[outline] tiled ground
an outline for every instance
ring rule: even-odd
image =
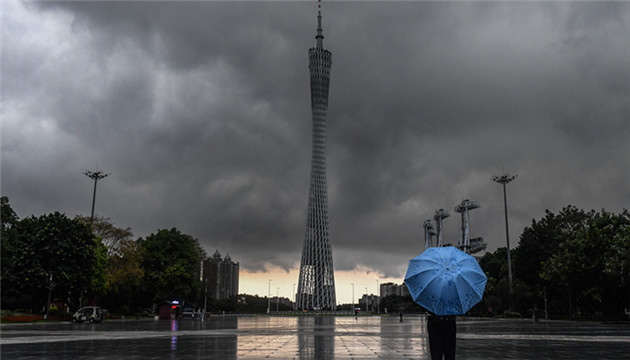
[[[407,317],[401,323],[397,317],[259,317],[216,317],[203,322],[186,319],[178,321],[160,320],[143,320],[109,321],[102,324],[80,324],[62,323],[2,325],[0,335],[1,359],[265,359],[429,359],[425,317]],[[458,318],[457,359],[630,359],[630,324],[583,323],[544,321],[534,323],[530,320],[499,320]]]

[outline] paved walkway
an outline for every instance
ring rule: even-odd
[[[429,359],[425,317],[407,317],[401,323],[398,317],[271,317],[216,317],[203,322],[186,319],[178,321],[162,320],[140,320],[110,321],[100,324],[47,323],[41,324],[3,324],[0,328],[1,359],[265,359]],[[457,359],[630,359],[630,324],[583,323],[546,321],[534,323],[530,320],[501,320],[458,318]]]

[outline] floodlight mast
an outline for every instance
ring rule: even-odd
[[[441,209],[440,209],[435,212],[434,219],[436,221],[437,233],[437,238],[436,242],[437,242],[436,246],[438,247],[442,247],[443,245],[443,219],[444,219],[450,216],[450,215],[447,210]]]
[[[461,213],[462,222],[461,235],[459,246],[464,252],[469,253],[471,248],[470,244],[469,227],[469,210],[475,209],[481,206],[478,202],[466,199],[460,204],[455,207],[455,212]]]
[[[509,239],[508,213],[507,207],[506,184],[510,182],[515,179],[519,175],[512,175],[505,173],[500,176],[494,176],[490,179],[493,181],[502,184],[503,188],[504,202],[505,226],[506,230],[507,258],[508,272],[509,287],[510,297],[510,307],[511,309],[513,294],[513,286],[511,264],[510,244]]]
[[[433,237],[436,233],[433,226],[431,222],[431,220],[426,220],[423,225],[424,229],[425,241],[425,248],[428,248],[433,246]]]
[[[89,177],[94,180],[94,186],[92,204],[91,214],[90,221],[92,222],[94,217],[95,201],[96,192],[97,184],[98,180],[100,180],[110,175],[98,170],[97,170],[93,172],[88,170],[83,173],[85,175]]]

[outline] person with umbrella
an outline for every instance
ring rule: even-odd
[[[455,315],[445,315],[441,316],[433,314],[429,314],[427,318],[427,326],[429,338],[429,343],[431,358],[433,360],[455,360],[456,338],[456,320]]]
[[[487,279],[476,259],[454,247],[431,247],[410,261],[404,281],[407,286],[414,301],[432,313],[428,317],[429,344],[432,360],[455,360],[456,336],[456,324],[455,315],[460,315],[465,313],[482,299]]]

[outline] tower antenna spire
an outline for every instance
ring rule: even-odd
[[[322,33],[321,16],[321,0],[318,0],[318,25],[316,38],[317,42],[317,49],[323,49],[323,45],[322,41],[324,37]]]

